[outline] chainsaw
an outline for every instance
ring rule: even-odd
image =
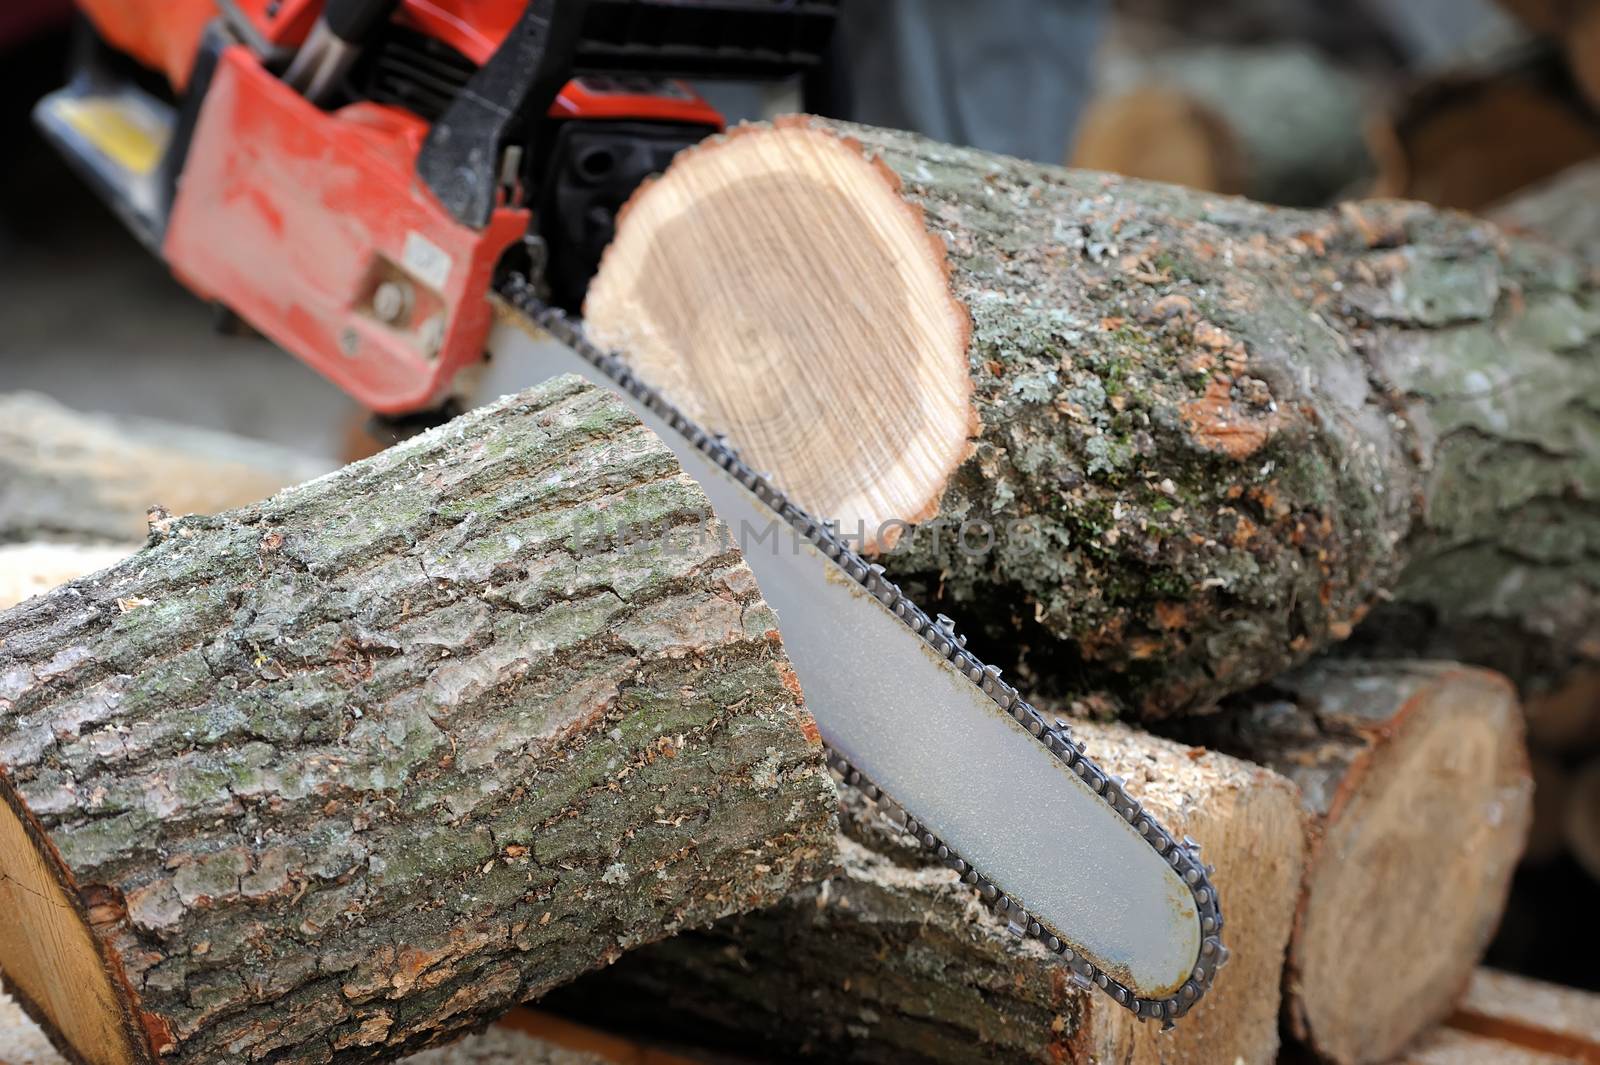
[[[619,393],[674,450],[744,547],[841,781],[862,790],[992,905],[1014,935],[1038,940],[1080,987],[1097,986],[1140,1018],[1169,1026],[1203,997],[1227,956],[1217,893],[1193,839],[1176,839],[1082,748],[1065,720],[1043,715],[970,650],[949,617],[928,615],[821,515],[813,515],[740,459],[736,443],[700,428],[615,354],[596,348],[574,316],[627,196],[679,150],[723,129],[724,119],[692,86],[709,79],[801,83],[805,107],[826,109],[837,0],[79,0],[93,33],[68,84],[37,105],[38,126],[183,283],[311,365],[372,411],[396,417],[436,409],[485,375],[513,390],[555,374],[577,372]]]

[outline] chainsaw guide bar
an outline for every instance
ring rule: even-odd
[[[1137,1016],[1169,1027],[1202,999],[1227,957],[1219,898],[1193,839],[1177,840],[1113,777],[1091,760],[1062,717],[1049,720],[974,655],[947,616],[930,617],[875,565],[852,550],[834,526],[797,506],[766,476],[750,470],[727,440],[704,430],[615,356],[590,342],[577,321],[543,302],[527,277],[513,272],[497,284],[501,319],[516,317],[521,346],[534,325],[569,353],[533,356],[539,370],[581,372],[621,393],[653,429],[669,428],[674,452],[697,457],[715,471],[686,470],[705,486],[725,524],[735,526],[732,508],[765,517],[792,532],[797,549],[788,568],[747,555],[765,595],[777,610],[786,646],[792,641],[785,610],[836,609],[839,632],[800,632],[791,656],[821,664],[837,654],[842,670],[867,655],[881,671],[875,682],[852,691],[837,715],[816,714],[830,765],[844,783],[862,790],[1005,918],[1012,934],[1036,939],[1060,958],[1076,986],[1097,986]],[[1008,810],[1000,824],[982,805],[997,772],[1012,786],[1030,788],[1027,805]],[[916,746],[933,753],[938,775],[910,772],[884,755],[886,743],[899,751]],[[1084,852],[1059,871],[1060,855],[1043,862],[1037,838],[1062,834]],[[840,597],[863,598],[883,609],[861,610]],[[949,769],[958,763],[969,770],[952,780]],[[812,681],[800,671],[809,706]]]

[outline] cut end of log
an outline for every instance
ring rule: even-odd
[[[4,972],[8,990],[58,1039],[74,1060],[91,1065],[132,1065],[149,1060],[127,1023],[132,1013],[115,980],[61,867],[38,830],[30,824],[4,774],[0,772],[0,912],[7,916],[0,924],[0,972]]]
[[[1344,689],[1350,706],[1322,706],[1323,716],[1366,740],[1359,753],[1330,758],[1326,792],[1317,796],[1314,770],[1300,780],[1310,803],[1323,806],[1322,838],[1312,856],[1290,959],[1291,1018],[1297,1033],[1331,1062],[1385,1061],[1407,1044],[1420,1027],[1447,1014],[1497,923],[1530,820],[1531,794],[1518,704],[1509,683],[1488,671],[1445,667],[1416,685],[1395,708],[1377,676]]]
[[[1148,84],[1120,96],[1095,101],[1084,115],[1070,165],[1235,195],[1245,191],[1243,151],[1225,118],[1200,100],[1178,89]]]
[[[868,551],[893,546],[897,521],[916,522],[933,514],[944,486],[967,451],[975,422],[966,352],[970,326],[965,309],[950,295],[944,247],[924,227],[920,212],[897,195],[898,178],[847,138],[797,117],[770,127],[744,127],[679,156],[667,174],[636,193],[585,302],[587,327],[602,344],[625,351],[635,370],[678,400],[708,429],[726,434],[754,468],[775,471],[786,491],[813,512],[864,532]],[[839,379],[867,379],[871,387],[839,388]]]

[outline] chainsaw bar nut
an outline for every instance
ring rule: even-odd
[[[403,281],[388,280],[381,283],[377,286],[372,299],[372,305],[375,316],[382,322],[392,325],[399,325],[409,317],[413,298],[411,285]]]

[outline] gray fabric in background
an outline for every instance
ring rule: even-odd
[[[1062,163],[1092,90],[1094,54],[1106,22],[1109,0],[843,0],[840,26],[850,67],[853,120],[919,132],[936,139],[1049,163]],[[795,87],[702,83],[696,86],[732,122],[799,109]]]
[[[854,119],[870,124],[915,130],[933,138],[1048,163],[1062,163],[1092,90],[1094,53],[1105,25],[1108,0],[844,0],[842,25],[853,77]]]

